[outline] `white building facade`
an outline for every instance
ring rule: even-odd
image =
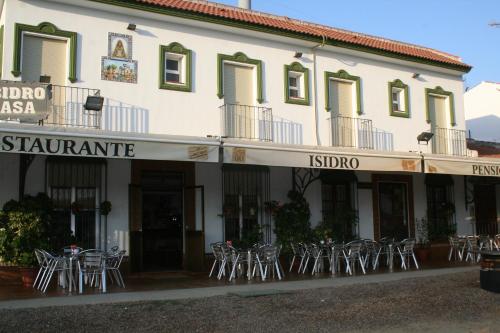
[[[500,131],[498,131],[500,124],[500,84],[495,82],[483,81],[482,82],[466,91],[464,95],[465,116],[467,129],[470,133],[471,138],[482,141],[496,142],[500,142]]]
[[[0,21],[2,32],[2,108],[0,112],[0,205],[23,194],[47,193],[55,202],[63,223],[68,223],[84,247],[109,248],[116,245],[128,251],[134,269],[199,269],[212,242],[241,238],[244,229],[260,224],[266,241],[274,240],[272,218],[265,205],[272,200],[287,202],[287,192],[297,187],[301,176],[312,170],[314,180],[304,194],[310,205],[312,226],[330,217],[341,205],[357,212],[358,222],[351,236],[378,239],[388,236],[415,237],[417,220],[426,219],[453,226],[459,234],[476,233],[475,217],[467,191],[471,178],[498,179],[500,167],[497,161],[472,157],[466,146],[462,75],[471,69],[457,57],[435,50],[227,6],[197,1],[164,1],[74,0],[3,0]],[[86,105],[88,96],[104,96],[102,109],[97,111]],[[453,205],[453,214],[442,220],[437,209],[444,205]],[[102,201],[112,202],[112,211],[106,217],[98,210]],[[425,131],[434,135],[426,144],[416,138]],[[45,88],[45,99],[36,100],[36,88]],[[497,232],[497,220],[488,222],[488,233]]]

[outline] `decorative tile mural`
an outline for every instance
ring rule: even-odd
[[[132,54],[133,50],[132,41],[132,37],[133,36],[115,33],[108,33],[108,55],[101,58],[101,79],[104,80],[129,83],[137,83],[137,78],[138,64],[136,60],[132,60]]]

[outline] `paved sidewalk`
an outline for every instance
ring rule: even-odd
[[[364,275],[306,280],[294,281],[272,282],[265,282],[256,284],[242,285],[230,285],[218,287],[179,289],[156,291],[133,292],[75,296],[65,296],[29,299],[20,300],[4,301],[0,301],[0,309],[11,309],[34,308],[54,306],[88,305],[95,304],[147,301],[159,301],[209,297],[226,295],[230,293],[272,293],[311,289],[345,286],[351,285],[397,281],[405,279],[414,278],[430,277],[463,272],[474,271],[479,270],[478,266],[469,266],[467,267],[461,267],[423,270],[403,272]]]

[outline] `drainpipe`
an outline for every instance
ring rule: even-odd
[[[326,41],[326,37],[322,33],[322,42],[312,47],[311,50],[313,57],[313,97],[314,109],[315,123],[316,145],[319,146],[321,145],[321,142],[319,130],[319,119],[318,100],[317,77],[317,58],[316,49],[324,47]]]

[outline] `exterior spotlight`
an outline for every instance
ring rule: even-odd
[[[84,107],[85,110],[94,111],[102,111],[103,104],[104,100],[104,98],[100,96],[94,96],[88,95]]]
[[[420,77],[420,73],[415,73],[411,76],[415,79],[416,79]]]
[[[428,143],[432,138],[434,134],[430,132],[422,132],[417,136],[417,140],[420,145],[421,142],[425,142],[425,144],[429,144]]]
[[[137,24],[129,23],[127,27],[128,30],[135,31],[137,26],[135,25]]]
[[[295,53],[294,57],[297,58],[301,58],[303,54],[302,52],[295,52]]]
[[[41,75],[39,78],[39,82],[42,83],[50,83],[51,81],[51,76],[45,75]]]

